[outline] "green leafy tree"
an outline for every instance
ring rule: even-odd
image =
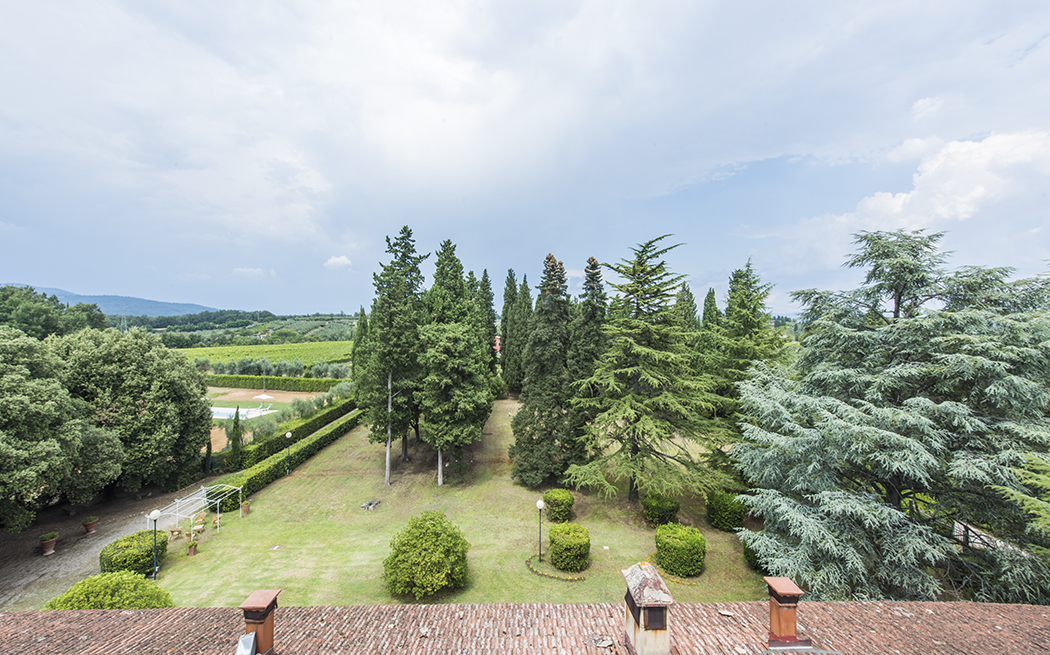
[[[469,574],[467,556],[470,546],[461,531],[439,511],[424,511],[421,516],[409,520],[408,524],[391,541],[391,553],[383,562],[385,578],[392,594],[413,596],[418,600],[442,590],[461,588],[467,583]]]
[[[517,300],[518,286],[513,269],[509,269],[505,283],[502,311],[500,321],[500,361],[504,385],[508,389],[510,381],[521,378],[520,368],[521,364],[520,357],[514,350],[514,346],[511,342],[510,335],[512,331],[513,315]]]
[[[368,338],[368,318],[362,305],[359,311],[357,323],[354,330],[353,343],[353,347],[351,359],[352,369],[352,377],[355,381],[359,379],[365,367],[365,362],[368,355],[368,351],[364,344]]]
[[[702,327],[707,328],[720,324],[722,318],[722,314],[717,305],[716,295],[713,288],[709,288],[704,301],[702,320]]]
[[[525,371],[525,351],[531,331],[531,323],[533,312],[533,305],[531,291],[528,285],[527,275],[523,275],[522,280],[515,295],[509,319],[507,341],[509,348],[504,370],[504,379],[506,387],[509,392],[520,392],[524,381]]]
[[[482,315],[482,334],[488,357],[488,364],[490,371],[494,376],[497,372],[498,359],[495,347],[495,338],[498,333],[496,325],[497,319],[494,306],[494,296],[491,283],[487,270],[483,268],[483,273],[480,281],[477,299]]]
[[[228,469],[234,471],[240,470],[243,466],[243,431],[239,417],[239,405],[236,409],[232,420],[228,426],[227,437],[230,447],[230,452],[225,461]]]
[[[1021,506],[1029,514],[1030,520],[1029,529],[1042,537],[1050,537],[1050,464],[1045,457],[1032,453],[1025,455],[1026,465],[1012,470],[1027,488],[1024,492],[1018,489],[1001,486],[993,486],[994,489]],[[1031,548],[1050,562],[1050,549],[1034,543]]]
[[[39,505],[63,496],[72,502],[84,502],[120,474],[123,455],[119,437],[111,431],[95,428],[87,419],[88,409],[71,397],[61,380],[63,364],[48,345],[11,327],[0,326],[0,528],[13,531],[24,529],[32,523]]]
[[[601,454],[590,463],[569,467],[567,478],[577,486],[595,486],[609,496],[617,492],[610,479],[629,481],[629,500],[637,502],[640,490],[677,494],[685,490],[704,490],[724,481],[724,476],[706,467],[695,454],[716,448],[698,428],[701,414],[710,413],[709,393],[692,368],[692,350],[688,345],[696,335],[681,322],[681,314],[675,310],[674,298],[682,277],[671,273],[661,257],[674,247],[659,247],[666,235],[633,247],[634,258],[609,266],[624,282],[611,284],[620,293],[613,301],[606,330],[610,345],[597,364],[593,375],[581,384],[586,396],[577,400],[580,406],[595,411],[595,418],[588,431],[592,451]]]
[[[0,286],[0,325],[6,325],[19,330],[32,338],[42,339],[50,335],[59,333],[59,325],[63,307],[57,297],[37,292],[31,287]]]
[[[146,580],[145,576],[131,571],[119,571],[98,574],[87,578],[75,584],[67,591],[47,602],[45,610],[142,609],[174,607],[174,603],[169,593],[154,582]]]
[[[545,260],[544,274],[540,282],[531,332],[524,356],[526,373],[520,398],[520,407],[512,421],[514,440],[507,453],[514,461],[511,474],[527,486],[536,487],[549,479],[560,478],[570,464],[581,463],[567,457],[577,453],[574,433],[568,419],[572,395],[568,377],[567,360],[570,338],[570,312],[567,294],[567,281],[564,265],[549,253]]]
[[[790,368],[759,366],[741,387],[744,440],[732,450],[744,475],[757,489],[743,500],[766,523],[764,532],[741,532],[742,539],[771,573],[793,578],[817,599],[872,598],[935,599],[948,590],[972,599],[1008,602],[1050,602],[1050,568],[1022,551],[1047,542],[1027,529],[1028,516],[993,488],[1030,491],[1015,470],[1031,454],[1045,461],[1050,434],[1046,413],[1050,410],[1050,322],[1044,312],[1007,313],[959,305],[952,312],[930,309],[957,277],[942,268],[943,257],[936,248],[940,234],[892,232],[858,234],[859,251],[847,263],[869,267],[865,287],[849,292],[798,291],[808,321],[801,354]],[[974,548],[974,527],[1017,547]]]
[[[676,310],[680,313],[682,322],[690,331],[697,332],[701,329],[701,321],[699,316],[695,298],[687,283],[682,282],[676,297],[675,306]]]
[[[366,421],[371,427],[369,441],[386,443],[386,483],[390,481],[390,446],[393,438],[400,438],[402,447],[401,460],[408,461],[408,431],[414,428],[418,438],[421,408],[418,398],[426,371],[419,361],[424,347],[418,337],[418,328],[427,322],[427,313],[424,306],[422,286],[424,278],[419,266],[429,255],[417,255],[411,229],[404,225],[396,239],[387,239],[387,251],[392,260],[373,276],[375,292],[369,324],[369,337],[366,342],[367,356],[361,355],[367,365],[359,383],[358,404],[364,411]]]
[[[48,344],[64,362],[63,381],[73,398],[87,404],[93,425],[118,434],[125,454],[118,484],[132,492],[146,483],[178,488],[199,478],[201,453],[210,437],[211,414],[202,377],[183,354],[167,349],[156,336],[132,328],[129,332],[85,330],[74,334],[49,339]]]

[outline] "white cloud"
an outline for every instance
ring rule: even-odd
[[[952,141],[924,157],[913,177],[913,188],[905,193],[878,192],[862,199],[853,212],[818,216],[766,235],[783,241],[780,272],[797,272],[838,266],[853,249],[851,235],[859,231],[906,229],[910,230],[947,231],[966,259],[956,263],[1009,265],[1039,273],[1039,262],[1050,254],[1048,246],[1034,243],[1023,235],[1042,229],[1049,220],[1039,201],[1050,181],[1050,132],[1024,132],[990,136],[980,141]],[[953,237],[955,229],[962,234]]]
[[[337,256],[333,255],[322,265],[331,270],[336,270],[344,268],[348,268],[353,265],[351,261],[347,256],[343,255]]]
[[[20,226],[2,221],[0,221],[0,231],[15,231],[23,229]]]
[[[911,110],[912,122],[918,122],[925,118],[935,115],[940,111],[944,104],[943,98],[938,97],[924,98],[918,100],[912,105]]]
[[[242,267],[238,268],[234,268],[233,273],[244,276],[261,276],[265,273],[262,268],[251,268]]]

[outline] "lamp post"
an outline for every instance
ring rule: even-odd
[[[290,473],[290,462],[289,458],[290,440],[292,436],[292,432],[288,432],[285,434],[286,440],[286,478]]]
[[[538,529],[539,533],[538,542],[538,549],[539,561],[542,562],[542,511],[544,507],[544,503],[542,499],[536,502],[536,506],[538,510]]]
[[[154,539],[153,550],[153,573],[151,577],[155,580],[159,568],[157,560],[157,522],[162,513],[159,509],[154,509],[148,516],[153,522]]]

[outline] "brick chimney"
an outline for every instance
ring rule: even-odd
[[[238,609],[242,610],[245,623],[245,634],[256,632],[256,650],[263,655],[277,655],[274,646],[274,614],[277,607],[277,597],[281,590],[256,590],[251,593]]]
[[[800,647],[812,647],[812,640],[797,635],[796,612],[799,597],[805,593],[788,578],[780,577],[763,577],[767,583],[770,603],[770,613],[769,648]]]
[[[674,602],[664,582],[654,566],[646,562],[642,562],[622,571],[628,588],[625,597],[625,624],[624,643],[632,655],[670,655],[670,625],[669,606]]]

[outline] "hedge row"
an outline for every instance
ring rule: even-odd
[[[154,537],[156,537],[157,557],[158,564],[164,559],[167,549],[168,535],[165,531],[142,530],[118,539],[104,546],[99,554],[100,569],[102,573],[106,573],[126,570],[143,575],[153,574],[153,557]]]
[[[206,386],[235,388],[258,389],[266,388],[273,390],[313,392],[326,392],[336,385],[347,380],[343,379],[323,378],[309,378],[241,375],[213,375],[209,374],[204,376]]]
[[[245,468],[251,467],[279,452],[283,451],[289,444],[284,435],[291,432],[291,443],[295,443],[354,410],[356,405],[351,398],[335,399],[329,406],[308,417],[296,419],[279,424],[275,432],[275,436],[265,441],[254,442],[243,447],[243,460]]]
[[[292,469],[308,460],[318,452],[352,430],[358,424],[362,411],[358,409],[328,425],[289,447],[287,457]],[[242,488],[242,493],[246,497],[259,491],[286,474],[286,453],[282,451],[269,457],[248,469],[221,478],[213,484],[223,484]],[[222,500],[221,511],[235,511],[240,500],[234,495]]]

